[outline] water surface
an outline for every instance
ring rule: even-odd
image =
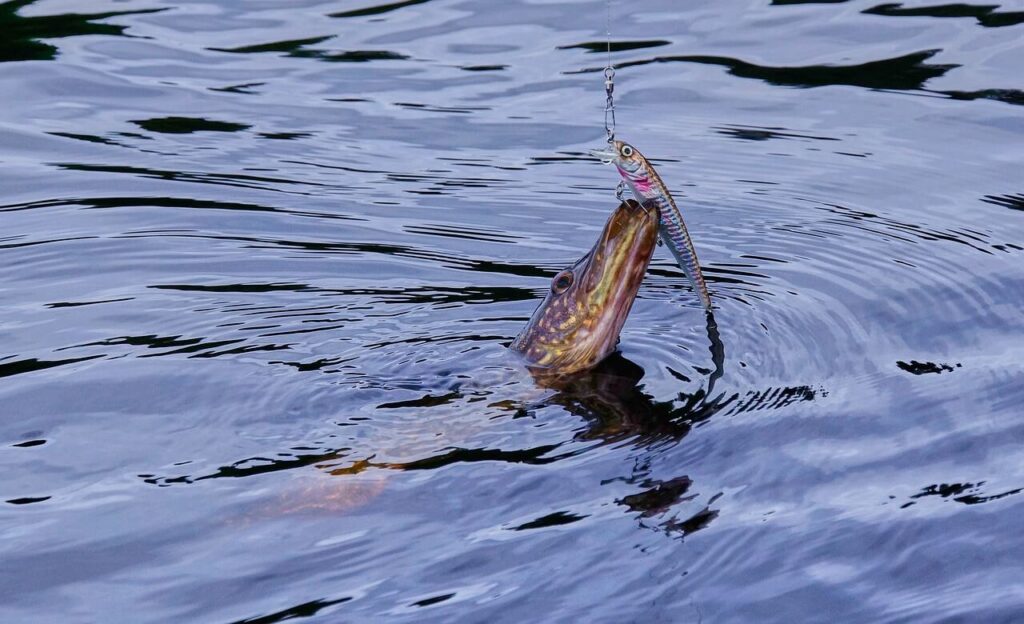
[[[20,0],[0,4],[0,440],[0,620],[11,622],[626,622],[1014,622],[1024,618],[1023,497],[1024,298],[1024,4],[751,1],[614,3],[612,26],[620,136],[651,156],[682,205],[716,304],[718,334],[709,336],[698,301],[666,250],[658,250],[614,358],[602,371],[560,391],[540,387],[505,352],[557,272],[589,249],[614,204],[615,172],[584,155],[602,141],[605,10],[603,2],[444,0],[392,2]]]

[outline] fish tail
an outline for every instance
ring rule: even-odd
[[[700,299],[702,304],[706,310],[711,310],[712,304],[695,250],[686,228],[681,219],[677,220],[667,213],[675,211],[662,211],[661,234],[680,267],[684,272],[694,290]]]

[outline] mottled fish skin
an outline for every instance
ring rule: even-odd
[[[573,265],[556,275],[548,292],[526,326],[509,348],[520,353],[535,376],[559,376],[572,374],[594,367],[616,349],[620,334],[653,254],[658,234],[658,216],[656,208],[629,201],[621,204],[611,215],[593,249]]]
[[[641,204],[651,204],[659,209],[660,216],[659,233],[690,282],[706,311],[711,311],[712,304],[695,250],[681,213],[667,187],[649,161],[631,145],[620,141],[612,141],[607,150],[596,151],[592,153],[608,162],[615,164],[620,174],[632,193]]]

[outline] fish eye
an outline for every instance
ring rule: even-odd
[[[553,293],[560,294],[566,291],[574,282],[574,276],[572,271],[567,269],[556,275],[552,282],[551,288]]]
[[[634,150],[631,146],[627,145],[623,145],[620,152],[623,157],[629,158],[634,155]]]

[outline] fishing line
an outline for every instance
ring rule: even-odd
[[[614,87],[615,69],[612,62],[611,25],[611,10],[612,0],[606,0],[606,66],[604,70],[604,84],[606,95],[606,100],[604,114],[604,126],[606,133],[606,139],[609,146],[613,146],[615,141],[616,121],[614,99]],[[626,184],[620,180],[614,192],[617,200],[621,202],[625,200]]]
[[[606,47],[607,55],[606,66],[604,70],[604,84],[606,95],[606,101],[604,115],[604,125],[607,137],[607,141],[610,145],[615,139],[615,128],[616,124],[614,102],[614,85],[615,69],[612,63],[611,52],[611,0],[606,0]]]

